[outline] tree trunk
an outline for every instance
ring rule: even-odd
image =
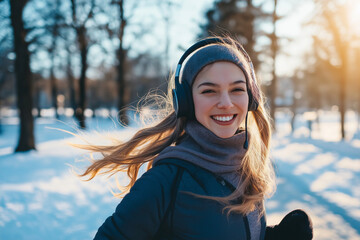
[[[52,49],[50,54],[51,56],[51,60],[50,77],[51,92],[52,104],[53,109],[54,107],[55,115],[56,119],[59,119],[58,109],[57,98],[57,88],[56,79],[54,75],[54,49]]]
[[[52,107],[54,108],[56,119],[59,119],[58,111],[57,94],[57,88],[56,79],[54,74],[55,62],[55,56],[56,40],[55,31],[57,31],[58,30],[54,30],[53,34],[52,45],[50,51],[51,64],[50,71],[50,79],[51,91]]]
[[[40,81],[41,80],[37,79],[34,81],[35,89],[35,94],[34,98],[37,111],[37,118],[40,118],[41,116],[41,92]]]
[[[278,48],[277,43],[276,27],[277,17],[277,12],[276,14],[277,6],[277,0],[274,0],[273,22],[273,32],[271,35],[271,46],[273,62],[272,75],[273,76],[270,87],[270,115],[273,121],[273,129],[276,130],[276,120],[275,115],[276,109],[276,105],[277,87],[276,63],[277,49]]]
[[[61,17],[59,12],[61,2],[59,1],[61,0],[56,0],[56,11],[53,13],[55,14],[54,19],[55,21],[53,26],[52,27],[52,33],[51,31],[52,37],[52,43],[50,51],[51,62],[50,75],[51,90],[52,98],[52,105],[55,111],[56,120],[57,119],[59,119],[58,108],[58,102],[57,98],[58,90],[55,76],[54,72],[55,66],[55,56],[57,45],[57,39],[59,36],[59,24],[58,26]]]
[[[11,12],[10,17],[13,30],[14,48],[16,56],[15,63],[15,69],[17,97],[17,102],[20,118],[20,134],[18,144],[15,150],[17,152],[26,151],[35,149],[34,130],[34,119],[32,115],[33,100],[32,97],[32,86],[30,64],[30,56],[27,43],[25,39],[27,34],[24,28],[23,17],[23,10],[28,0],[11,0],[10,3]]]
[[[87,55],[88,49],[86,37],[86,28],[83,26],[79,28],[77,32],[78,36],[78,41],[80,49],[81,61],[81,71],[79,81],[79,100],[77,105],[76,114],[76,118],[78,119],[80,127],[84,129],[85,127],[86,129],[85,121],[85,117],[84,113],[86,108],[86,72],[88,67],[87,60]]]
[[[342,64],[341,72],[341,76],[339,92],[339,107],[340,115],[341,133],[341,137],[343,141],[345,138],[345,124],[346,104],[346,91],[347,81],[348,73],[347,75],[348,63],[348,56],[347,51],[348,49],[345,43],[343,43],[343,52],[341,52]]]
[[[346,36],[350,36],[351,31],[346,23],[339,25],[337,19],[333,17],[337,15],[333,12],[329,12],[330,7],[327,7],[327,11],[323,11],[324,16],[328,23],[328,27],[330,28],[331,33],[333,37],[335,47],[340,58],[342,63],[340,67],[339,96],[340,126],[341,124],[341,137],[343,141],[345,138],[345,124],[346,102],[346,93],[348,77],[348,59],[349,43],[345,40]]]
[[[69,97],[69,104],[72,109],[73,109],[75,115],[76,111],[76,100],[75,87],[74,82],[75,84],[74,78],[71,67],[72,67],[71,57],[71,53],[70,49],[67,49],[68,53],[67,60],[67,64],[66,71],[68,83]]]
[[[2,89],[5,84],[3,83],[5,83],[8,71],[4,69],[1,71],[3,71],[1,75],[0,73],[1,78],[0,79],[0,89]],[[1,110],[2,106],[2,100],[0,95],[0,136],[3,133],[2,120]]]
[[[293,96],[292,100],[293,100],[291,107],[291,110],[293,114],[291,118],[290,124],[291,126],[291,134],[293,134],[295,130],[295,122],[298,106],[298,101],[299,95],[298,97],[299,85],[299,81],[298,76],[295,75],[292,79],[293,83]]]
[[[246,30],[247,31],[244,31],[245,38],[247,39],[246,48],[246,50],[250,57],[252,61],[255,68],[257,68],[258,64],[258,60],[257,55],[254,49],[255,42],[256,42],[255,38],[254,27],[255,16],[253,12],[254,7],[253,5],[253,1],[251,0],[247,0],[247,8],[246,12],[247,16],[247,20],[246,22],[248,26]]]
[[[125,62],[126,56],[125,51],[123,45],[123,40],[124,32],[126,24],[125,16],[124,15],[123,0],[121,0],[118,2],[120,13],[120,23],[119,39],[120,41],[117,58],[118,56],[118,65],[117,69],[118,73],[117,75],[118,91],[118,101],[119,121],[123,124],[128,124],[128,120],[125,109],[124,110],[125,104],[125,94],[124,96],[125,90]]]
[[[77,26],[74,27],[76,31],[78,44],[80,52],[81,62],[81,69],[79,81],[79,95],[77,105],[75,112],[75,116],[77,119],[81,128],[84,129],[86,128],[85,121],[85,117],[84,113],[86,108],[86,73],[88,66],[87,62],[88,42],[86,34],[86,30],[85,23],[78,25],[78,22],[76,12],[76,4],[75,0],[71,0],[72,18],[73,24]]]

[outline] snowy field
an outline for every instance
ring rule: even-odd
[[[67,143],[80,141],[67,133],[55,129],[57,128],[75,132],[73,119],[65,118],[58,121],[49,117],[36,120],[35,130],[37,150],[26,153],[12,153],[18,138],[18,120],[13,117],[2,118],[2,132],[0,136],[0,240],[21,239],[92,239],[97,229],[114,210],[120,200],[113,197],[110,190],[115,188],[114,179],[100,178],[90,182],[80,180],[74,173],[73,169],[80,171],[88,164],[86,152],[70,147]],[[352,111],[347,114],[347,139],[340,142],[339,117],[336,112],[322,112],[318,123],[313,123],[311,139],[306,121],[300,115],[295,122],[296,130],[290,135],[289,117],[283,113],[278,114],[277,132],[274,136],[272,155],[278,178],[278,186],[276,194],[266,201],[268,224],[277,224],[287,212],[299,208],[304,209],[312,216],[316,240],[360,239],[360,134],[358,128],[358,119]],[[120,138],[127,138],[133,134],[135,128],[125,129],[118,128],[111,119],[101,118],[90,118],[86,121],[90,129],[85,133],[92,143],[104,141],[97,132],[110,136],[114,135]],[[117,176],[121,182],[126,180],[124,175]]]

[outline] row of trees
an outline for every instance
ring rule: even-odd
[[[84,112],[86,108],[115,107],[120,110],[143,95],[151,88],[160,84],[166,78],[169,64],[169,52],[171,40],[169,29],[173,20],[171,14],[175,6],[179,6],[180,2],[173,0],[162,1],[86,0],[49,1],[27,0],[0,0],[0,87],[0,104],[10,104],[14,99],[7,89],[12,89],[11,80],[16,79],[17,106],[20,114],[21,126],[19,141],[16,151],[26,151],[34,148],[32,108],[36,107],[40,110],[42,92],[51,98],[51,105],[57,114],[58,95],[65,95],[65,106],[72,108],[81,127],[86,128]],[[306,0],[315,4],[314,16],[307,24],[314,29],[312,49],[305,54],[302,66],[291,76],[279,78],[276,67],[277,57],[285,52],[284,46],[290,41],[277,33],[278,22],[287,16],[279,16],[277,12],[278,0],[264,0],[256,5],[253,0],[215,0],[204,15],[206,21],[200,28],[199,38],[213,34],[229,34],[238,38],[244,45],[252,59],[258,72],[263,72],[264,89],[269,99],[268,104],[272,116],[275,122],[275,112],[277,107],[290,107],[296,116],[299,111],[306,108],[319,109],[330,103],[338,105],[341,113],[342,136],[345,137],[344,125],[345,121],[346,100],[353,103],[360,102],[355,90],[357,82],[351,73],[358,71],[353,65],[360,53],[352,50],[360,48],[350,44],[357,42],[350,28],[346,28],[346,12],[349,7],[344,1]],[[152,30],[160,23],[166,28],[164,48],[139,50],[144,44],[135,43],[152,35]],[[125,111],[120,111],[119,119],[124,123],[128,122]],[[262,23],[271,23],[273,29],[265,31],[262,27]],[[151,17],[145,19],[144,12],[140,9],[151,9]],[[264,10],[263,4],[271,5],[273,10]],[[264,37],[269,40],[264,45],[259,39]],[[278,100],[290,97],[290,102]],[[354,104],[348,107],[359,108],[359,104]],[[290,95],[284,94],[291,89]],[[164,90],[165,84],[159,86]]]
[[[333,93],[329,91],[331,85],[335,86],[337,98],[337,105],[340,112],[341,134],[343,140],[345,137],[345,114],[347,109],[351,108],[360,112],[360,97],[359,93],[360,87],[360,72],[357,65],[360,58],[360,31],[356,31],[357,23],[360,19],[355,22],[349,17],[360,16],[360,5],[355,1],[333,1],[315,0],[315,16],[311,24],[316,27],[313,36],[313,47],[314,51],[312,68],[305,72],[314,81],[310,86],[320,95],[320,91],[324,92],[323,98],[329,98],[325,94],[331,95]],[[312,103],[314,108],[318,109],[322,107],[321,98]],[[320,87],[315,85],[322,80]]]
[[[322,0],[304,1],[313,5],[313,11],[304,23],[305,27],[308,31],[313,44],[304,52],[301,66],[290,76],[278,76],[276,64],[278,55],[289,55],[286,46],[297,39],[290,39],[277,33],[277,26],[279,21],[286,19],[287,15],[279,16],[278,11],[279,0],[274,0],[261,2],[272,4],[272,11],[264,12],[261,4],[255,7],[252,0],[241,1],[231,0],[215,1],[214,7],[206,13],[207,22],[204,26],[204,36],[209,32],[220,34],[227,31],[241,40],[248,51],[257,69],[267,67],[259,70],[263,73],[268,73],[263,86],[268,98],[268,105],[270,109],[270,114],[274,122],[273,126],[276,126],[275,112],[278,107],[288,107],[293,113],[293,118],[305,109],[313,111],[324,108],[328,108],[335,105],[339,107],[342,140],[345,138],[345,114],[347,109],[353,109],[360,113],[360,83],[359,79],[360,71],[356,64],[360,58],[360,31],[354,31],[355,24],[351,25],[349,18],[354,7],[360,9],[360,5],[353,1]],[[266,37],[268,44],[260,46],[260,51],[255,51],[259,37]],[[272,23],[272,30],[264,31],[261,27],[262,22]],[[301,3],[295,3],[294,9]],[[359,11],[353,13],[359,15]]]
[[[17,108],[20,114],[20,136],[16,151],[26,151],[35,148],[33,132],[33,118],[32,114],[34,99],[40,100],[41,93],[45,91],[43,87],[48,86],[50,90],[51,107],[53,107],[58,118],[59,76],[67,81],[67,89],[68,103],[73,110],[81,128],[86,128],[84,113],[89,101],[87,95],[91,94],[88,88],[88,71],[91,62],[89,58],[90,49],[97,48],[97,54],[103,62],[107,61],[106,56],[111,51],[116,52],[113,55],[112,66],[101,65],[109,69],[104,69],[104,75],[113,75],[116,80],[115,88],[116,92],[116,104],[118,109],[123,109],[126,103],[126,89],[125,79],[131,66],[125,67],[129,63],[136,63],[136,58],[128,60],[127,55],[130,48],[124,45],[124,37],[128,22],[139,3],[127,4],[127,14],[125,14],[125,4],[123,0],[96,1],[73,0],[65,1],[8,0],[0,2],[1,6],[1,22],[3,26],[0,41],[5,42],[13,42],[1,48],[4,53],[1,57],[2,63],[6,62],[2,60],[13,60],[13,68],[6,63],[6,69],[2,70],[2,85],[15,78]],[[123,123],[127,123],[125,111],[119,111],[119,118]],[[143,28],[130,33],[136,36],[144,33]],[[48,84],[44,84],[44,78],[49,79]],[[157,65],[155,60],[152,65]],[[10,54],[13,48],[14,54]]]

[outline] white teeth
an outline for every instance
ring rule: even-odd
[[[213,116],[213,117],[215,120],[224,122],[232,120],[234,117],[234,115],[230,116]]]

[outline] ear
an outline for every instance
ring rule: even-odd
[[[248,111],[256,111],[259,105],[258,101],[255,99],[253,95],[251,90],[248,90],[249,103],[248,104]]]
[[[172,90],[173,100],[173,104],[174,108],[177,118],[184,117],[188,119],[192,119],[195,115],[194,110],[194,105],[192,97],[192,92],[191,88],[186,81],[183,82],[175,86],[175,89]]]

